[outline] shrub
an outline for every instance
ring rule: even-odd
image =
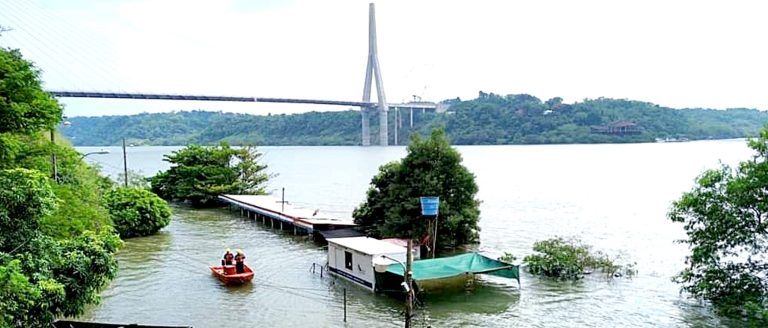
[[[122,238],[152,235],[170,223],[171,209],[165,201],[153,193],[147,190],[139,188],[118,188],[110,191],[105,195],[105,204],[109,212],[115,228]]]
[[[589,273],[593,270],[600,270],[608,277],[617,277],[625,274],[629,276],[636,274],[633,264],[625,266],[616,264],[605,254],[601,252],[592,252],[590,247],[575,239],[566,240],[559,237],[542,241],[534,242],[533,251],[540,253],[524,257],[523,262],[528,265],[528,269],[531,274],[567,280],[574,280],[581,279],[585,273]]]

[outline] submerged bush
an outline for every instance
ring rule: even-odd
[[[108,209],[115,228],[122,238],[152,235],[170,223],[171,209],[165,201],[153,193],[147,190],[139,188],[118,188],[108,192],[105,196],[105,204]]]
[[[574,280],[581,279],[584,274],[591,273],[594,269],[602,272],[608,277],[617,277],[623,275],[631,276],[635,274],[634,264],[624,266],[616,264],[609,256],[601,252],[592,252],[590,247],[575,239],[566,240],[560,237],[534,242],[533,250],[539,254],[526,256],[523,260],[531,274],[567,280]]]

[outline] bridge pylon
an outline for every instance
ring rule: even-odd
[[[370,102],[371,95],[372,79],[375,79],[378,102],[376,107],[379,115],[379,135],[380,139],[379,144],[382,146],[388,146],[388,105],[386,100],[379,62],[377,54],[377,45],[375,15],[375,7],[373,3],[369,3],[369,48],[366,74],[362,102]],[[361,107],[362,130],[362,146],[370,146],[369,110],[372,108]]]

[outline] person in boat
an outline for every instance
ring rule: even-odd
[[[244,273],[245,271],[244,264],[245,256],[243,252],[243,251],[238,249],[236,252],[237,253],[234,258],[235,262],[236,272],[239,273]]]
[[[233,262],[234,256],[229,248],[228,247],[225,251],[225,253],[222,260],[222,265],[233,265]]]

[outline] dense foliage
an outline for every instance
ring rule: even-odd
[[[699,176],[692,190],[683,194],[673,205],[668,215],[672,221],[683,223],[688,238],[682,241],[689,245],[691,253],[686,259],[686,268],[676,277],[676,281],[683,284],[683,289],[695,297],[709,300],[724,314],[734,316],[746,315],[752,320],[768,326],[768,259],[764,256],[768,250],[768,193],[768,127],[760,133],[759,137],[748,141],[749,147],[756,152],[751,159],[740,163],[735,169],[723,164],[720,168],[706,171]]]
[[[23,59],[19,50],[0,49],[0,123],[0,133],[30,133],[49,128],[61,120],[62,110],[54,98],[40,88],[39,79],[40,71],[29,62]]]
[[[395,237],[418,238],[428,234],[428,220],[422,217],[419,196],[440,196],[437,248],[471,243],[478,241],[479,202],[475,197],[478,190],[474,175],[462,165],[461,155],[451,147],[442,130],[434,130],[429,139],[422,139],[417,135],[413,136],[407,150],[407,155],[401,161],[391,162],[380,167],[377,175],[372,178],[365,202],[353,211],[354,222],[360,225],[371,235],[377,237]]]
[[[258,162],[261,155],[255,147],[249,146],[238,148],[231,148],[226,142],[214,147],[207,147],[191,145],[165,156],[164,160],[171,163],[171,168],[151,178],[152,191],[167,200],[178,200],[191,202],[193,206],[210,206],[218,204],[217,196],[223,194],[264,194],[264,187],[270,176],[265,171],[267,166]]]
[[[0,300],[0,327],[46,327],[57,316],[74,316],[82,313],[86,305],[98,301],[98,293],[117,273],[117,264],[114,255],[121,243],[118,237],[105,227],[100,234],[88,231],[77,237],[57,240],[47,235],[40,229],[44,217],[56,209],[58,201],[46,176],[33,170],[22,169],[0,170],[0,180],[6,189],[0,195],[0,208],[4,209],[0,215],[0,242],[0,284],[3,296]]]
[[[624,266],[617,264],[604,253],[592,251],[590,247],[575,239],[567,240],[559,237],[535,242],[533,248],[536,254],[526,256],[523,260],[531,274],[567,280],[574,280],[581,279],[587,273],[598,270],[610,277],[625,275],[635,275],[634,265]]]
[[[106,211],[101,204],[101,194],[110,183],[82,161],[78,153],[57,136],[55,144],[50,138],[50,133],[61,120],[61,108],[54,99],[42,90],[38,78],[39,72],[16,51],[0,48],[0,146],[0,327],[49,327],[52,320],[61,316],[75,316],[82,313],[87,305],[98,301],[98,292],[116,275],[117,265],[114,255],[121,242],[113,231]],[[56,154],[58,171],[56,182],[52,178],[52,154]]]
[[[16,245],[21,241],[26,241],[36,236],[40,226],[40,218],[53,212],[57,208],[56,199],[46,176],[36,171],[24,169],[14,169],[10,170],[0,170],[0,186],[4,186],[0,191],[0,231],[6,232],[0,235],[0,251],[9,252],[13,249],[9,245]]]
[[[152,235],[170,223],[171,214],[171,209],[165,201],[153,193],[145,189],[128,187],[130,188],[117,188],[107,192],[104,198],[106,206],[109,212],[116,231],[124,238]]]
[[[440,113],[414,111],[413,127],[410,126],[410,110],[401,109],[398,139],[401,143],[414,133],[427,134],[435,127],[443,127],[453,144],[508,144],[649,142],[657,139],[711,139],[738,138],[756,135],[768,119],[768,112],[751,109],[671,109],[646,102],[617,99],[598,98],[567,104],[557,97],[546,101],[524,94],[502,96],[481,92],[478,98],[468,101],[452,100],[448,112]],[[124,135],[132,145],[183,145],[190,144],[213,145],[223,141],[236,145],[249,144],[274,145],[357,145],[361,144],[359,111],[350,110],[341,112],[315,112],[291,115],[273,115],[261,116],[203,111],[72,118],[73,126],[65,131],[79,145],[117,145]],[[636,123],[638,134],[603,134],[592,131],[621,120]],[[390,144],[394,144],[394,109],[389,116]],[[376,135],[378,131],[378,115],[371,115],[371,134]]]

